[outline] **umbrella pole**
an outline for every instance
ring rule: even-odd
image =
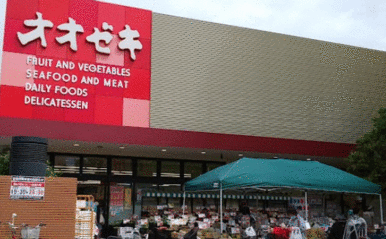
[[[380,204],[380,210],[381,224],[383,224],[383,213],[382,200],[382,196],[383,195],[379,194]]]
[[[220,182],[220,232],[222,235],[223,231],[223,222],[222,203],[223,196],[222,195],[222,185]]]
[[[306,220],[308,223],[308,206],[307,195],[307,191],[305,191],[305,205],[306,209],[305,207],[306,216],[305,214]]]
[[[185,215],[185,203],[186,197],[186,193],[184,190],[183,199],[183,215]]]

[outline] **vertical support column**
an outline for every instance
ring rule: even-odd
[[[132,211],[134,215],[135,210],[135,206],[137,201],[137,196],[136,198],[137,192],[137,185],[138,179],[137,181],[138,171],[138,159],[134,158],[133,160],[132,158],[132,176],[133,180],[132,185]]]
[[[112,181],[112,177],[114,176],[112,172],[113,165],[113,161],[112,157],[107,157],[107,173],[106,182],[109,186],[111,181]]]
[[[156,162],[156,172],[157,182],[160,182],[161,180],[161,173],[162,169],[161,160],[158,159]]]
[[[110,209],[110,183],[106,185],[105,186],[105,194],[104,196],[106,201],[105,210],[105,216],[104,214],[105,220],[105,224],[104,226],[105,232],[109,226]]]
[[[307,191],[305,191],[305,218],[307,223],[308,221],[308,197],[307,199],[308,194],[307,196]]]
[[[183,200],[183,215],[185,215],[185,207],[186,193],[184,189]]]
[[[223,214],[222,210],[223,212],[222,204],[223,196],[222,189],[222,185],[220,182],[220,233],[224,232],[223,231]]]
[[[78,164],[80,164],[79,168],[80,166],[79,172],[80,176],[83,176],[84,160],[84,156],[82,155],[80,155],[80,163]]]
[[[49,154],[49,161],[50,165],[54,170],[55,164],[55,154]]]
[[[382,200],[382,196],[383,195],[379,194],[380,204],[380,213],[381,223],[382,225],[384,221],[383,220],[383,207],[382,203],[383,205]]]

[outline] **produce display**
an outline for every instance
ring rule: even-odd
[[[334,203],[323,204],[316,196],[310,197],[311,206],[308,207],[308,222],[305,221],[305,212],[304,200],[300,197],[294,197],[288,200],[288,204],[281,201],[268,203],[272,207],[248,207],[246,202],[242,202],[240,206],[235,203],[229,202],[224,206],[222,218],[222,227],[220,227],[220,217],[218,205],[210,205],[202,206],[192,205],[183,209],[172,204],[168,204],[155,206],[144,206],[142,209],[142,215],[141,219],[134,219],[130,222],[133,226],[140,228],[142,232],[147,232],[155,230],[157,239],[183,239],[185,235],[193,229],[197,231],[197,238],[204,239],[233,239],[237,238],[262,239],[326,239],[331,231],[335,222],[333,218],[341,222],[337,216],[340,212],[339,207]],[[294,218],[298,218],[292,213],[295,207],[299,216],[304,219],[302,223],[296,224],[293,223]],[[376,231],[372,225],[369,229],[368,234],[372,235]],[[262,203],[252,203],[260,206]],[[244,204],[249,210],[244,210]],[[269,205],[264,202],[264,206]],[[333,216],[328,217],[324,215]]]
[[[194,223],[197,223],[199,230],[197,236],[201,239],[213,239],[218,238],[222,239],[249,238],[267,238],[268,234],[272,239],[290,239],[292,228],[287,226],[290,219],[286,212],[286,208],[267,208],[264,210],[261,208],[250,208],[250,215],[244,215],[236,208],[230,208],[223,211],[223,232],[220,231],[220,216],[217,210],[213,207],[202,207],[192,212],[186,209],[184,216],[181,208],[171,208],[163,207],[153,208],[149,207],[144,210],[146,210],[148,217],[139,220],[139,224],[143,227],[149,228],[151,224],[158,229],[159,234],[159,238],[165,238],[180,239],[192,229]],[[326,238],[326,232],[332,224],[334,220],[327,218],[312,218],[310,221],[314,227],[307,231],[306,236],[310,239],[321,239]]]

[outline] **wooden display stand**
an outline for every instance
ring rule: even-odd
[[[94,197],[90,195],[78,195],[77,198],[76,216],[75,237],[77,239],[92,239],[95,225],[95,213],[93,210],[92,206],[94,202]]]

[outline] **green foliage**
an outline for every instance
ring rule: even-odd
[[[9,175],[10,157],[10,153],[9,149],[4,149],[0,151],[0,175]]]
[[[0,175],[9,175],[10,159],[10,150],[11,149],[8,148],[0,150]],[[48,161],[47,162],[46,177],[59,177],[63,174],[60,172],[55,172],[53,167],[51,166],[50,165]]]
[[[62,176],[62,172],[55,172],[53,167],[51,166],[49,161],[47,159],[46,165],[47,163],[46,173],[46,177],[58,177]]]
[[[382,185],[382,191],[386,190],[386,108],[382,108],[378,111],[379,117],[373,119],[373,130],[365,134],[364,136],[357,140],[355,152],[351,153],[347,159],[349,163],[348,172],[349,172],[363,178],[375,183]]]

